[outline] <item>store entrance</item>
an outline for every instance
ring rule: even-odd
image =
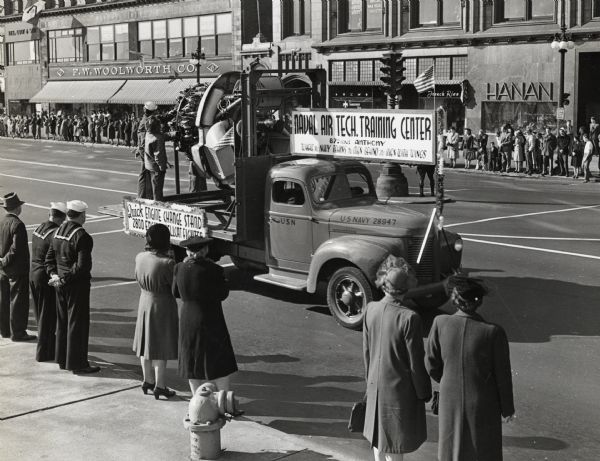
[[[579,58],[577,114],[577,127],[584,126],[589,126],[590,117],[595,116],[599,121],[600,113],[600,88],[597,83],[597,78],[600,73],[600,52],[587,52],[585,53],[579,53]]]

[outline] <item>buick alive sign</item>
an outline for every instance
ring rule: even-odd
[[[341,109],[298,109],[292,112],[291,152],[298,155],[319,156],[332,156],[338,158],[348,158],[372,161],[387,161],[410,164],[435,164],[435,112],[423,110],[372,110],[368,111]]]

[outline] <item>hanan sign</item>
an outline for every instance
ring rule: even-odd
[[[518,83],[512,82],[501,83],[497,82],[495,83],[487,83],[487,100],[492,101],[553,101],[554,95],[553,88],[553,83],[533,82],[522,82]]]
[[[412,164],[435,164],[435,134],[434,112],[423,110],[374,110],[368,111],[344,109],[325,109],[307,110],[299,109],[292,112],[291,151],[295,154],[313,156],[329,156],[374,161],[389,161]]]
[[[127,234],[144,237],[148,228],[154,224],[160,223],[165,225],[169,228],[171,235],[171,242],[175,244],[191,237],[200,235],[205,236],[207,231],[207,221],[204,209],[184,205],[159,203],[152,200],[142,199],[131,197],[124,197],[123,201],[124,213],[124,229]]]

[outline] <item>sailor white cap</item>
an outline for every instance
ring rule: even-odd
[[[70,210],[78,212],[83,212],[88,209],[88,204],[80,200],[73,200],[67,202],[67,209]]]
[[[59,211],[65,214],[67,213],[67,205],[63,202],[50,202],[50,209],[54,209]]]
[[[157,110],[157,104],[152,101],[146,101],[143,108],[149,111],[153,111]]]

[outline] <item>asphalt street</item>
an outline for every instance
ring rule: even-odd
[[[485,279],[494,290],[480,311],[487,320],[504,325],[510,341],[517,419],[504,427],[505,460],[589,461],[600,459],[600,368],[597,364],[600,346],[600,183],[561,178],[519,178],[447,169],[446,190],[453,200],[444,207],[446,227],[462,234],[465,241],[463,268]],[[363,397],[362,335],[339,327],[330,316],[322,296],[294,292],[254,282],[223,259],[234,289],[223,305],[240,368],[233,380],[233,388],[240,397],[248,418],[279,430],[335,446],[348,453],[348,459],[369,459],[368,444],[359,436],[349,434],[346,427],[351,404]],[[87,227],[94,239],[90,357],[106,369],[100,373],[125,369],[140,378],[139,362],[131,350],[139,292],[133,277],[134,256],[143,249],[143,240],[123,234],[121,219],[97,212],[101,206],[118,204],[124,194],[136,195],[138,163],[128,149],[3,138],[0,142],[0,195],[14,190],[26,203],[22,217],[30,231],[45,218],[49,201],[80,199],[90,204]],[[428,413],[429,441],[420,449],[421,457],[410,455],[405,459],[436,459],[437,418]],[[182,393],[189,393],[186,382],[176,377],[176,362],[169,362],[168,385]],[[415,169],[405,168],[412,194],[417,191]],[[165,193],[174,191],[173,171],[169,172]],[[429,215],[432,205],[415,205],[417,209]],[[29,326],[35,331],[33,316]]]

